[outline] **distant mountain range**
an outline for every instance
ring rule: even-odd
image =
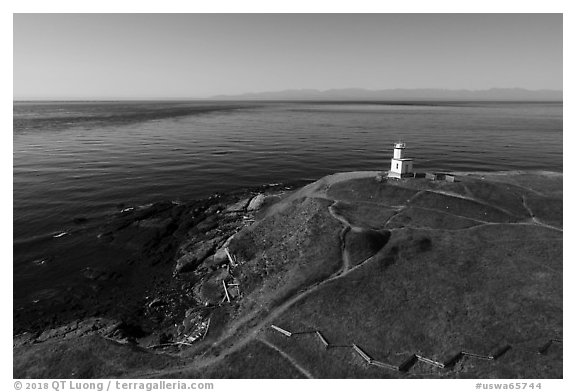
[[[398,89],[372,90],[357,88],[350,88],[346,89],[331,89],[327,90],[305,89],[299,89],[241,94],[237,95],[219,95],[211,97],[211,99],[224,100],[494,100],[563,101],[563,92],[559,90],[531,90],[520,88],[495,88],[484,90],[477,90],[419,89]]]

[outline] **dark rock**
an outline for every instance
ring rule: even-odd
[[[202,316],[197,312],[186,312],[186,315],[182,323],[184,327],[184,333],[188,333],[192,330],[196,328],[199,323],[203,320]]]
[[[87,319],[79,321],[78,320],[62,326],[44,331],[40,334],[36,340],[40,342],[56,339],[66,339],[75,338],[96,333],[97,332],[102,335],[108,335],[119,328],[120,324],[118,321],[96,317],[92,317]]]
[[[249,205],[248,203],[247,211],[256,211],[260,209],[263,204],[265,199],[265,195],[263,194],[258,194],[250,200]]]
[[[239,218],[235,220],[223,222],[218,226],[220,230],[227,232],[235,232],[239,229],[243,227],[243,223]]]
[[[26,344],[30,344],[34,343],[38,335],[39,334],[29,332],[25,332],[23,333],[13,337],[13,347],[19,347]]]
[[[135,219],[139,220],[143,220],[148,218],[154,215],[165,211],[174,207],[174,203],[168,202],[163,201],[155,203],[150,206],[135,210]]]
[[[212,256],[207,257],[204,261],[202,265],[207,268],[210,269],[216,268],[224,264],[228,264],[229,260],[226,252],[226,248],[227,248],[235,235],[232,235],[220,246]]]
[[[205,238],[211,241],[213,241],[217,245],[221,243],[227,238],[223,235],[219,229],[214,229],[207,233],[205,233]]]
[[[44,266],[54,260],[54,256],[47,256],[49,257],[45,257],[38,259],[33,260],[32,263],[33,264],[37,266]]]
[[[151,308],[155,307],[162,306],[165,304],[163,300],[160,298],[154,298],[148,305],[148,307]]]
[[[208,269],[216,269],[222,266],[223,265],[228,263],[228,260],[226,255],[225,252],[222,258],[222,252],[216,252],[214,255],[210,256],[204,260],[202,266]]]
[[[200,283],[195,287],[194,292],[197,301],[203,304],[212,305],[218,304],[222,300],[224,293],[222,282],[230,277],[229,273],[226,269],[222,268],[210,274]]]
[[[162,333],[161,333],[158,338],[158,343],[160,344],[164,344],[171,341],[172,339],[172,334]]]
[[[177,260],[176,265],[174,272],[175,275],[180,273],[192,271],[205,259],[214,251],[215,245],[215,241],[207,241],[198,244],[188,253],[184,255]]]
[[[227,288],[229,295],[232,299],[239,297],[240,293],[239,287],[234,285],[232,286],[228,286]]]
[[[218,223],[217,218],[216,216],[210,216],[198,224],[196,226],[197,231],[205,233],[217,227],[218,227]]]
[[[103,242],[108,243],[112,242],[114,239],[113,233],[111,232],[105,232],[97,235],[97,238]]]
[[[218,212],[224,209],[225,207],[224,205],[217,203],[218,204],[214,204],[207,209],[206,208],[205,214],[208,215],[216,214]]]
[[[223,211],[228,213],[235,212],[243,212],[246,208],[249,202],[250,202],[250,198],[244,198],[246,199],[242,199],[235,203],[228,206],[228,207]]]
[[[142,220],[140,220],[137,224],[139,228],[148,228],[165,230],[169,225],[173,223],[173,218],[168,217],[166,218],[159,217],[157,218],[149,218]]]

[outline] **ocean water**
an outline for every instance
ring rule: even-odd
[[[562,103],[478,102],[203,102],[82,102],[17,103],[13,107],[14,261],[14,304],[17,309],[50,297],[69,286],[83,268],[113,259],[114,255],[102,255],[93,236],[75,234],[74,218],[86,218],[86,227],[125,206],[140,205],[160,200],[188,201],[210,195],[268,183],[290,183],[310,181],[334,172],[358,170],[388,170],[393,142],[401,140],[407,143],[407,155],[414,158],[414,170],[469,171],[523,170],[536,169],[562,171]],[[54,238],[60,231],[70,231],[72,235]],[[44,259],[51,260],[47,265],[37,262]]]

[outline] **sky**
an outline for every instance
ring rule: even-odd
[[[562,14],[15,14],[13,18],[13,99],[109,99],[204,98],[220,94],[234,94],[291,89],[321,89],[352,88],[381,89],[406,88],[478,89],[499,88],[562,89]]]

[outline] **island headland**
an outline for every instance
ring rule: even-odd
[[[391,179],[381,172],[357,172],[333,174],[294,190],[276,184],[236,194],[219,195],[189,204],[165,202],[142,207],[124,207],[102,227],[97,239],[113,246],[129,246],[133,254],[112,270],[88,269],[83,274],[88,292],[53,301],[42,313],[23,310],[14,314],[14,378],[170,378],[562,378],[562,172],[518,172],[452,173],[449,182],[444,175]]]

